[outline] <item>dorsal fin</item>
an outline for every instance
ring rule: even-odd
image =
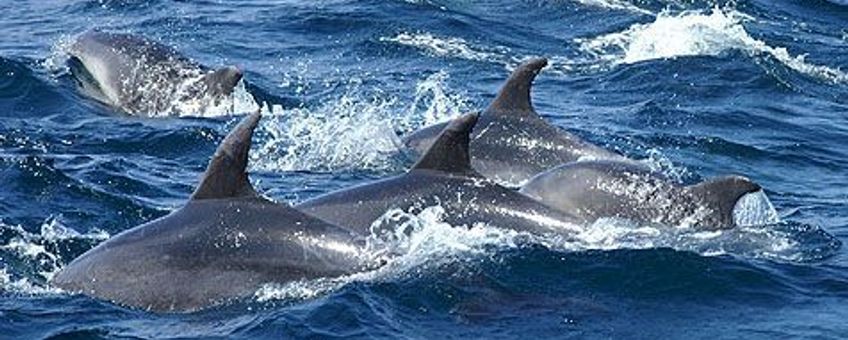
[[[222,95],[226,96],[232,94],[234,88],[243,77],[243,72],[235,66],[227,66],[208,73],[204,77],[207,91],[212,95]]]
[[[531,102],[530,92],[532,83],[536,76],[548,63],[547,59],[543,58],[536,58],[524,62],[515,69],[506,82],[501,88],[496,98],[485,111],[486,114],[501,115],[536,115]]]
[[[688,191],[703,202],[708,208],[712,209],[714,214],[713,223],[719,224],[712,227],[723,227],[725,228],[734,226],[733,211],[739,199],[746,194],[762,190],[761,186],[745,177],[739,176],[724,176],[686,187]]]
[[[430,147],[413,167],[413,170],[423,169],[454,173],[476,173],[471,166],[469,152],[470,135],[472,130],[478,119],[478,113],[470,113],[455,119],[449,123],[439,135]]]
[[[239,197],[248,197],[257,195],[249,181],[246,170],[253,132],[261,117],[261,113],[257,112],[244,118],[222,141],[209,163],[201,181],[192,195],[191,200]]]

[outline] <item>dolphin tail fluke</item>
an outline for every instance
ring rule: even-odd
[[[455,119],[448,124],[436,139],[430,147],[413,167],[413,170],[418,169],[434,170],[451,173],[475,173],[471,165],[469,153],[470,134],[478,119],[478,113],[470,113]]]
[[[252,135],[262,115],[258,111],[243,119],[225,138],[221,143],[209,163],[201,181],[191,197],[192,200],[239,197],[249,197],[257,195],[249,180],[246,170]]]
[[[738,200],[746,194],[758,191],[762,189],[762,187],[745,177],[739,176],[724,176],[687,187],[688,191],[716,213],[718,219],[716,222],[721,227],[733,227],[733,210]]]
[[[484,113],[499,115],[536,115],[531,103],[530,91],[532,83],[536,76],[548,63],[547,59],[543,58],[534,58],[523,63],[516,68],[502,87],[499,92],[495,100],[490,104]]]

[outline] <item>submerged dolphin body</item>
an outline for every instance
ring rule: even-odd
[[[120,233],[80,256],[60,271],[50,282],[57,287],[134,307],[157,311],[190,311],[216,304],[229,299],[250,296],[265,283],[285,283],[297,280],[338,276],[364,270],[371,262],[364,257],[362,238],[346,230],[302,213],[285,204],[274,203],[258,196],[249,182],[246,171],[247,157],[252,133],[259,119],[258,113],[248,117],[226,137],[210,162],[203,179],[187,204],[169,215]]]
[[[683,186],[672,183],[659,174],[633,163],[612,161],[585,161],[566,164],[537,175],[522,187],[520,192],[558,210],[575,216],[588,223],[602,217],[616,217],[643,223],[651,222],[674,226],[689,224],[702,229],[724,229],[734,227],[733,211],[740,198],[747,194],[762,190],[759,185],[741,176],[726,176],[689,186]]]
[[[70,45],[68,52],[71,56],[69,63],[71,71],[81,86],[84,93],[99,101],[130,114],[141,115],[152,115],[161,114],[174,109],[174,102],[190,103],[199,106],[216,105],[225,97],[230,95],[237,84],[242,78],[242,73],[237,67],[229,66],[213,71],[183,56],[170,47],[137,35],[96,31],[89,31],[81,35]]]
[[[582,159],[625,159],[624,157],[582,140],[578,137],[549,124],[535,112],[531,103],[530,90],[533,81],[542,68],[547,65],[547,59],[532,59],[520,65],[512,74],[500,90],[496,98],[480,116],[480,122],[474,127],[470,148],[473,167],[486,177],[508,186],[518,186],[536,174],[561,164]],[[423,128],[403,138],[407,147],[420,154],[426,150],[447,123],[442,123]]]
[[[478,222],[509,229],[538,233],[568,234],[577,231],[574,218],[543,205],[528,197],[490,181],[472,169],[468,153],[469,135],[477,120],[477,114],[469,114],[453,120],[432,144],[430,148],[410,171],[402,175],[323,195],[294,206],[299,210],[329,222],[353,228],[358,233],[369,234],[373,222],[392,209],[407,211],[438,205],[445,209],[445,221],[455,226],[461,225],[470,226]]]

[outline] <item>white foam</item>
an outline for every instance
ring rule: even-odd
[[[263,171],[291,171],[304,170],[327,171],[350,169],[365,169],[377,171],[396,170],[399,165],[397,157],[401,142],[396,131],[408,131],[424,125],[445,120],[458,115],[468,107],[470,100],[461,92],[454,91],[447,86],[448,73],[441,71],[425,77],[416,85],[413,103],[407,104],[393,96],[388,96],[377,89],[362,89],[360,80],[352,79],[344,94],[317,107],[288,109],[276,108],[262,120],[258,133],[264,141],[257,143],[259,149],[251,152],[251,167]]]
[[[639,162],[648,167],[652,171],[661,173],[669,179],[677,183],[682,183],[686,177],[691,176],[691,174],[688,169],[682,166],[675,165],[670,158],[666,156],[663,152],[655,148],[650,148],[646,150],[647,158],[639,160]]]
[[[202,81],[199,75],[180,84],[175,85],[175,91],[166,104],[160,108],[151,112],[144,112],[145,115],[152,117],[163,117],[176,115],[182,117],[216,117],[255,112],[261,108],[253,96],[246,89],[243,80],[238,81],[231,94],[220,98],[216,98],[207,94],[199,97],[188,94],[195,91],[196,83]],[[151,83],[147,85],[150,89],[139,89],[145,91],[160,91],[160,84]],[[151,93],[150,98],[156,95]]]
[[[617,10],[623,10],[636,13],[650,15],[654,15],[654,13],[648,10],[641,8],[626,1],[622,0],[574,0],[578,3],[583,5],[603,8]]]
[[[481,61],[505,61],[511,50],[505,47],[485,48],[475,46],[461,38],[453,37],[438,37],[427,32],[415,33],[402,32],[393,37],[382,37],[379,41],[390,42],[418,48],[423,50],[434,56],[443,57],[452,57],[470,60]]]
[[[50,53],[40,64],[44,69],[53,74],[58,76],[59,75],[68,74],[70,71],[66,62],[70,56],[69,56],[68,52],[74,41],[74,37],[70,35],[61,35],[51,47]]]
[[[51,287],[47,285],[36,283],[27,278],[19,278],[15,279],[12,274],[7,271],[7,268],[0,268],[0,292],[6,292],[18,294],[38,295],[62,293],[62,290],[57,288]]]
[[[455,227],[443,222],[444,208],[437,206],[424,208],[418,213],[412,213],[399,210],[391,210],[373,224],[367,247],[368,251],[375,260],[383,260],[386,264],[376,269],[333,279],[324,279],[301,281],[284,284],[267,284],[256,292],[255,296],[258,301],[298,299],[308,299],[331,292],[351,282],[382,282],[396,280],[400,278],[425,276],[437,271],[442,266],[455,264],[459,261],[490,254],[494,248],[517,247],[523,234],[507,230],[492,228],[479,223],[473,228]]]
[[[447,121],[469,111],[471,106],[471,102],[466,96],[464,92],[455,92],[448,86],[447,81],[450,76],[446,71],[442,70],[429,76],[417,84],[416,89],[415,96],[407,112],[406,116],[417,121],[415,123],[421,126],[426,126]]]
[[[263,285],[254,293],[254,297],[257,301],[262,302],[277,300],[296,300],[311,299],[326,294],[343,286],[347,282],[343,279],[317,279],[315,280],[306,280],[294,281],[286,284],[268,283]]]
[[[745,227],[766,225],[780,223],[781,221],[776,210],[762,189],[758,191],[744,195],[736,203],[733,210],[733,218],[736,225]]]
[[[353,168],[360,169],[383,169],[391,166],[391,158],[399,149],[400,142],[394,131],[394,124],[390,114],[396,99],[379,97],[365,98],[348,92],[340,98],[326,103],[316,108],[298,108],[283,110],[263,119],[259,129],[260,133],[266,135],[267,139],[259,144],[259,149],[251,153],[251,168],[267,171],[319,170],[324,171]]]
[[[10,292],[31,294],[54,293],[60,290],[48,286],[44,282],[48,281],[59,271],[66,260],[50,250],[60,243],[69,241],[86,239],[93,240],[104,240],[109,237],[108,233],[100,230],[95,230],[82,234],[61,224],[60,218],[50,217],[41,225],[39,233],[31,233],[19,226],[12,226],[0,223],[0,228],[15,236],[11,238],[4,244],[0,245],[0,251],[20,259],[22,264],[26,264],[28,268],[18,268],[14,272],[10,272],[10,268],[0,268],[0,290]]]
[[[454,58],[498,64],[503,66],[509,73],[522,62],[530,58],[539,57],[532,55],[518,55],[509,48],[504,46],[486,46],[472,43],[462,38],[457,37],[437,36],[427,32],[420,32],[414,33],[402,32],[392,37],[381,37],[379,41],[413,47],[423,51],[430,56]],[[550,62],[545,72],[559,74],[567,73],[574,70],[577,63],[563,56],[547,56]]]
[[[753,38],[747,31],[743,23],[755,19],[736,10],[726,10],[714,8],[708,13],[697,11],[686,11],[674,14],[667,11],[659,14],[652,23],[635,24],[623,31],[604,35],[593,38],[576,40],[583,52],[593,55],[597,60],[611,65],[628,64],[657,59],[665,59],[686,56],[719,55],[731,50],[742,51],[753,57],[769,57],[800,73],[830,82],[848,82],[848,75],[838,69],[806,62],[804,55],[791,55],[786,48],[769,46],[766,42]]]

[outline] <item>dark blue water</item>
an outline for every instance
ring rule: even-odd
[[[0,338],[316,337],[455,338],[603,338],[848,338],[848,255],[842,245],[848,236],[848,7],[824,1],[652,1],[648,0],[470,1],[101,1],[0,2],[0,215]],[[540,239],[487,228],[453,230],[427,213],[410,217],[421,222],[413,234],[391,245],[398,255],[386,268],[352,277],[262,288],[253,298],[190,314],[153,314],[58,291],[45,282],[70,260],[112,235],[175,210],[185,201],[217,144],[243,113],[267,106],[251,155],[252,180],[261,191],[274,199],[291,202],[404,171],[410,161],[399,155],[396,135],[486,105],[514,65],[530,56],[547,56],[553,62],[538,78],[532,95],[537,109],[550,121],[589,140],[643,160],[685,183],[729,173],[743,174],[762,184],[777,213],[767,223],[716,233],[656,229],[601,221],[572,240]],[[80,95],[65,65],[65,46],[79,33],[94,28],[142,34],[164,42],[207,65],[235,64],[246,70],[247,83],[234,100],[235,112],[200,112],[193,116],[127,117]]]

